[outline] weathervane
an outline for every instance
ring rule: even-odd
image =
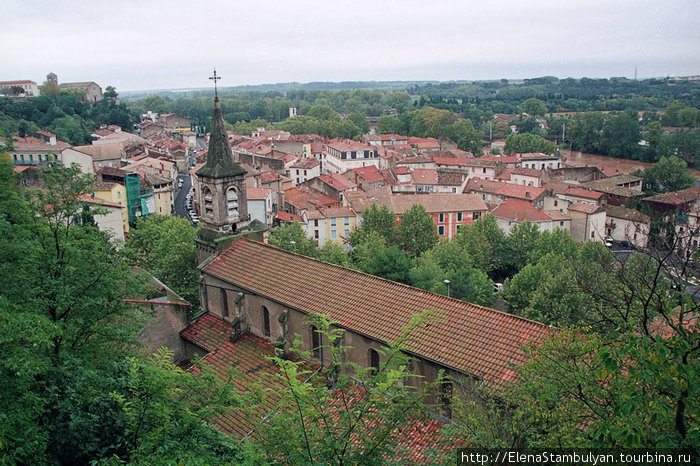
[[[215,98],[218,99],[218,93],[217,84],[217,80],[220,80],[221,78],[219,75],[218,77],[216,71],[214,68],[213,76],[211,77],[209,77],[209,79],[214,81],[215,91]]]

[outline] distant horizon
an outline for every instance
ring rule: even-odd
[[[0,81],[28,79],[41,83],[49,71],[58,75],[59,82],[94,81],[104,87],[113,86],[120,92],[205,88],[214,67],[222,77],[221,87],[291,82],[396,81],[473,81],[548,76],[596,79],[622,77],[644,79],[669,76],[686,76],[700,73],[700,3],[696,0],[667,0],[660,2],[629,0],[587,0],[583,2],[554,2],[543,0],[504,0],[499,2],[450,0],[379,2],[375,0],[337,0],[333,2],[271,0],[267,2],[252,0],[194,2],[181,0],[126,0],[85,2],[74,0],[39,2],[0,0],[6,20],[0,31],[0,42],[10,45],[0,49]]]
[[[316,84],[335,84],[356,83],[360,84],[369,83],[385,83],[389,84],[398,83],[418,83],[479,82],[500,81],[504,79],[510,82],[521,82],[530,79],[534,79],[546,77],[553,77],[559,80],[572,79],[580,80],[581,79],[620,79],[635,80],[635,77],[621,76],[596,77],[592,76],[573,77],[571,76],[561,77],[553,75],[540,75],[538,76],[533,76],[514,78],[457,79],[404,79],[382,80],[379,79],[369,80],[307,81],[292,81],[268,82],[253,84],[242,84],[226,86],[219,84],[219,91],[243,88],[254,88],[259,87],[292,85],[305,86]],[[205,86],[190,86],[166,88],[160,88],[121,90],[117,89],[118,93],[166,92],[167,91],[174,92],[203,91],[210,89],[214,92],[213,85]],[[684,79],[697,76],[700,77],[700,70],[696,73],[681,75],[676,75],[668,74],[663,76],[637,77],[636,81],[643,81],[653,79]]]

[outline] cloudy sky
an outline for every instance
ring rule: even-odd
[[[623,0],[445,0],[398,1],[384,0],[224,0],[56,1],[0,0],[3,22],[0,32],[0,80],[31,79],[41,84],[48,72],[55,72],[61,82],[94,80],[103,86],[114,85],[118,91],[208,86],[212,68],[216,65],[223,86],[285,82],[368,80],[462,80],[535,77],[550,74],[561,78],[633,76],[637,66],[639,78],[700,74],[700,0],[641,1]]]

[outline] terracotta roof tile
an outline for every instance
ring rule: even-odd
[[[436,185],[438,176],[437,175],[437,169],[414,169],[410,176],[415,184],[428,185]]]
[[[296,221],[303,224],[305,223],[303,219],[303,218],[300,217],[296,215],[290,213],[279,211],[278,211],[276,215],[277,219],[286,223],[292,223]]]
[[[267,188],[246,187],[246,195],[248,200],[265,200],[271,193],[271,189]]]
[[[206,341],[198,346],[221,340],[222,330],[227,326],[229,330],[225,339],[211,350],[201,363],[209,367],[222,379],[231,381],[239,391],[245,391],[255,384],[260,384],[261,388],[268,389],[265,402],[244,412],[234,409],[230,414],[216,418],[215,425],[222,431],[241,439],[251,436],[254,440],[255,436],[253,430],[254,424],[268,414],[272,410],[283,408],[278,405],[281,399],[277,392],[280,383],[276,376],[279,372],[277,365],[270,359],[275,353],[274,346],[264,340],[249,333],[244,333],[236,342],[230,342],[229,337],[231,328],[229,324],[209,314],[205,314],[198,320],[183,331],[181,335],[195,335],[195,339]],[[411,414],[411,419],[404,430],[394,432],[401,448],[400,453],[403,460],[413,463],[426,463],[426,452],[443,439],[440,431],[444,425],[441,421]],[[353,405],[364,393],[362,386],[356,386],[354,390],[342,391],[336,390],[327,408],[331,413],[342,404]],[[372,416],[368,416],[364,427],[371,430]],[[228,377],[232,370],[238,375],[232,378]],[[199,367],[194,367],[191,372],[200,373]]]
[[[377,167],[374,165],[368,165],[370,166],[356,168],[351,171],[357,174],[357,176],[361,178],[368,183],[379,182],[383,181],[383,178]]]
[[[535,207],[529,202],[516,199],[508,199],[502,203],[491,212],[496,217],[520,222],[524,221],[539,222],[548,222],[552,220],[550,216],[541,210]]]
[[[409,351],[419,356],[497,384],[513,378],[512,364],[523,363],[526,357],[520,345],[541,338],[548,332],[548,326],[512,315],[428,292],[345,268],[322,262],[263,244],[240,238],[203,269],[203,273],[211,275],[236,285],[247,291],[267,297],[289,307],[307,313],[327,314],[342,326],[380,341],[394,341],[402,335],[402,328],[408,324],[412,316],[426,310],[436,311],[441,320],[424,325],[418,338],[408,344]],[[287,269],[295,273],[283,273]]]
[[[343,191],[357,187],[357,185],[342,175],[335,173],[331,173],[329,174],[325,174],[318,177],[323,183],[327,184],[335,189],[339,191]]]

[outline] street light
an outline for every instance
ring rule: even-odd
[[[447,297],[450,297],[450,280],[446,279],[442,281],[447,285]]]

